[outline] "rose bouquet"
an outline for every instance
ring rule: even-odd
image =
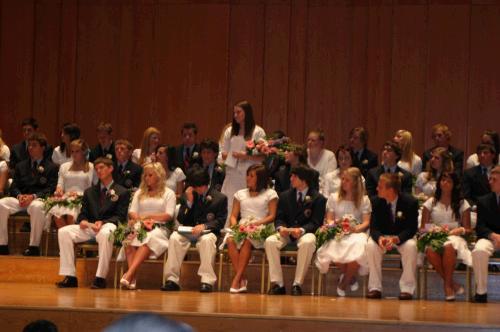
[[[42,199],[44,204],[44,210],[46,214],[55,206],[62,206],[68,208],[77,208],[81,206],[83,196],[79,194],[75,193],[67,193],[61,196],[52,196]]]
[[[441,254],[443,251],[444,243],[447,241],[449,232],[447,225],[443,227],[435,225],[430,225],[432,226],[422,231],[417,235],[417,248],[419,252],[424,252],[427,247],[431,248],[435,252]]]

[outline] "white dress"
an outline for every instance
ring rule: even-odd
[[[433,207],[434,198],[429,198],[423,205],[430,213],[430,223],[433,224],[444,227],[445,225],[451,230],[461,226],[458,219],[453,217],[453,212],[451,206],[446,207],[445,205],[438,201]],[[471,253],[464,238],[460,237],[461,236],[450,235],[444,245],[451,244],[457,252],[457,259],[459,259],[465,264],[472,267],[472,258]],[[466,200],[462,200],[460,207],[460,216],[471,207]]]
[[[269,213],[269,202],[275,199],[278,199],[278,195],[276,191],[272,189],[268,189],[264,190],[254,197],[250,196],[249,188],[245,188],[235,193],[234,198],[239,201],[240,205],[240,214],[241,218],[238,223],[242,223],[251,222],[251,220],[259,220],[265,218]],[[256,241],[249,239],[252,244],[255,248],[263,248],[265,242],[261,241]]]
[[[0,151],[0,160],[5,160],[3,161],[9,162],[10,160],[10,151],[9,147],[5,144],[1,146]]]
[[[471,155],[467,158],[465,169],[468,169],[479,165],[479,161],[477,153],[475,153]],[[500,165],[500,153],[498,157],[498,165]]]
[[[140,216],[144,216],[150,214],[157,214],[166,213],[173,217],[174,217],[176,205],[176,197],[174,192],[170,188],[165,188],[165,191],[162,197],[153,197],[143,196],[140,200],[141,189],[138,189],[135,193],[128,212],[136,213]],[[168,234],[166,229],[162,227],[158,227],[147,233],[147,237],[141,242],[137,238],[132,241],[130,245],[138,247],[145,245],[149,247],[156,257],[158,257],[166,251],[168,247]]]
[[[72,160],[72,158],[66,156],[66,150],[65,152],[61,152],[61,150],[60,146],[57,146],[53,151],[52,157],[52,161],[57,165],[61,165]],[[69,149],[69,146],[66,146],[66,149]]]
[[[186,177],[183,171],[179,168],[175,168],[173,171],[169,171],[169,176],[167,179],[166,183],[168,188],[175,192],[176,192],[177,188],[177,183],[186,179]]]
[[[8,169],[9,169],[6,161],[2,160],[0,162],[0,173],[5,172],[3,171],[8,171]]]
[[[368,263],[365,250],[368,239],[368,235],[365,231],[360,233],[353,233],[343,237],[339,240],[333,239],[325,243],[317,250],[316,259],[316,265],[321,273],[326,273],[331,262],[344,264],[356,261],[360,265],[359,274],[364,275],[368,273]],[[359,223],[362,223],[364,215],[371,213],[371,204],[367,195],[363,196],[361,204],[358,208],[355,207],[354,202],[345,200],[339,200],[338,193],[331,194],[327,202],[327,212],[333,212],[335,220],[340,219],[347,214],[353,215]]]
[[[324,197],[330,197],[331,194],[336,193],[339,191],[341,185],[340,168],[326,174],[323,183],[323,185],[320,192]],[[365,182],[365,177],[361,176],[363,184],[364,186]]]
[[[234,195],[237,191],[246,188],[246,171],[251,165],[260,163],[258,161],[248,160],[238,160],[235,167],[226,166],[225,170],[226,174],[221,191],[228,199],[228,218],[226,224],[227,225],[229,221],[230,211],[232,210],[232,206]],[[231,145],[235,140],[237,136],[231,136],[231,126],[229,126],[224,133],[223,143],[220,150],[225,153],[232,153]],[[256,125],[252,134],[252,140],[257,141],[260,139],[264,139],[266,135],[264,129],[257,125]],[[240,134],[238,139],[243,138]]]
[[[421,173],[422,169],[422,161],[420,157],[416,154],[413,154],[412,164],[411,168],[409,162],[404,161],[400,160],[397,164],[399,167],[409,172],[415,177],[416,177]]]
[[[307,161],[308,165],[312,168],[319,172],[320,188],[321,191],[321,185],[327,173],[334,171],[337,167],[337,163],[335,155],[332,151],[323,148],[321,155],[318,162],[314,166],[312,163],[309,156]],[[309,150],[307,154],[309,155]]]
[[[132,153],[132,161],[140,165],[141,165],[139,162],[141,153],[141,149],[134,149]],[[146,156],[142,164],[144,164],[152,162],[151,156]]]
[[[436,188],[436,181],[435,179],[431,180],[428,180],[428,172],[423,172],[418,175],[416,180],[415,187],[417,188],[427,196],[433,196],[435,192]]]
[[[57,186],[62,188],[65,194],[74,192],[82,196],[87,187],[88,188],[99,181],[95,173],[93,164],[89,162],[89,172],[70,170],[73,162],[69,161],[62,164],[59,169],[58,180]],[[47,213],[50,222],[50,215],[59,218],[65,215],[71,216],[76,219],[81,210],[81,206],[72,208],[55,205]]]

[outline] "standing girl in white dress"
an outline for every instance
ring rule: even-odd
[[[308,133],[307,141],[308,165],[312,168],[319,172],[319,177],[320,185],[319,183],[320,192],[322,192],[326,174],[333,171],[337,168],[337,161],[334,153],[329,150],[324,148],[324,143],[325,139],[324,132],[320,130],[313,130]]]
[[[341,180],[341,187],[338,193],[331,194],[327,202],[327,224],[339,223],[347,215],[351,215],[356,219],[357,224],[350,227],[350,234],[344,236],[340,239],[332,239],[318,249],[316,257],[316,265],[321,273],[326,273],[331,262],[336,263],[342,273],[337,287],[337,295],[344,297],[348,286],[353,292],[359,288],[356,278],[359,269],[360,274],[366,274],[368,266],[365,249],[368,238],[367,232],[370,223],[371,209],[371,204],[368,197],[365,193],[361,172],[358,168],[352,167],[342,173]]]
[[[252,165],[260,163],[264,160],[264,156],[260,155],[249,155],[246,150],[245,141],[257,141],[266,137],[264,129],[255,124],[252,106],[248,101],[242,101],[233,106],[233,119],[230,127],[225,130],[224,135],[223,143],[221,147],[221,156],[225,163],[225,168],[226,174],[221,191],[228,199],[228,211],[231,211],[233,202],[234,195],[238,190],[246,188],[246,173],[248,168]]]
[[[246,177],[247,189],[242,189],[235,193],[230,219],[231,226],[238,224],[249,224],[257,226],[267,224],[273,222],[276,216],[278,196],[276,192],[268,187],[269,181],[268,174],[264,165],[253,165],[248,168]],[[264,241],[260,242],[248,239],[243,240],[242,243],[237,243],[230,234],[226,242],[233,267],[235,271],[235,275],[232,281],[230,291],[232,293],[237,293],[246,292],[247,288],[247,280],[245,276],[245,271],[251,255],[252,246],[258,248],[263,248]],[[241,216],[240,220],[237,219]]]
[[[71,156],[72,160],[64,163],[60,166],[57,186],[53,196],[67,198],[76,195],[83,195],[84,190],[97,183],[98,179],[94,170],[93,164],[87,160],[88,144],[82,139],[78,139],[71,142],[68,147],[71,152]],[[53,216],[57,229],[74,223],[80,211],[81,206],[68,207],[59,205],[55,205],[47,213],[49,222]]]
[[[415,186],[415,193],[424,197],[425,200],[434,195],[436,188],[437,180],[443,172],[449,173],[454,171],[453,162],[451,155],[446,148],[441,147],[437,147],[433,149],[431,154],[431,158],[427,166],[427,170],[419,174],[416,181]]]
[[[132,153],[132,161],[142,166],[147,163],[155,161],[155,157],[156,149],[160,144],[161,132],[157,128],[153,127],[149,127],[144,131],[140,149],[135,149]]]
[[[444,289],[446,301],[455,301],[455,295],[464,293],[463,287],[453,280],[453,273],[455,269],[456,260],[458,259],[468,266],[472,266],[472,258],[471,253],[464,238],[460,236],[471,232],[470,221],[470,206],[466,200],[461,198],[461,192],[459,179],[455,172],[442,173],[438,181],[438,186],[435,193],[435,196],[428,199],[423,206],[421,230],[423,230],[434,225],[449,228],[448,240],[444,244],[443,254],[435,253],[431,248],[426,248],[425,254],[427,258],[444,281]]]
[[[76,124],[72,123],[64,123],[61,133],[61,141],[60,145],[55,148],[52,155],[52,161],[57,165],[61,165],[66,162],[71,161],[71,152],[69,147],[71,142],[76,139],[80,138],[80,128]],[[87,151],[84,152],[87,153]]]
[[[140,241],[135,237],[131,243],[125,246],[125,252],[128,265],[128,269],[120,280],[121,285],[130,289],[136,289],[136,273],[141,263],[152,254],[157,257],[161,256],[168,248],[168,236],[165,223],[171,221],[174,215],[176,202],[175,193],[170,189],[166,187],[166,176],[163,167],[159,162],[145,164],[143,171],[142,178],[139,189],[135,193],[129,209],[129,216],[128,223],[132,228],[139,221],[143,222],[146,229],[149,229],[146,238]]]
[[[401,129],[396,132],[393,140],[398,144],[401,149],[402,154],[400,159],[397,165],[402,168],[411,173],[414,178],[415,178],[421,173],[422,169],[422,161],[420,157],[414,152],[412,142],[412,135],[410,131],[405,130]]]
[[[169,161],[170,160],[168,155],[169,149],[168,145],[161,144],[157,147],[156,152],[156,160],[161,163],[165,171],[167,180],[166,179],[166,184],[168,188],[175,192],[177,199],[183,194],[185,185],[184,180],[185,182],[186,177],[184,173],[181,168],[173,166]]]

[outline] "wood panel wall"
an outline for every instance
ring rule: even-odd
[[[7,143],[12,144],[20,139],[19,121],[28,116],[35,116],[52,143],[57,144],[60,125],[68,120],[81,124],[84,137],[94,145],[96,141],[94,133],[99,120],[113,123],[116,136],[127,137],[138,146],[144,129],[152,125],[161,128],[165,143],[179,144],[179,127],[186,121],[195,121],[200,129],[199,136],[218,138],[221,128],[231,120],[231,105],[246,98],[254,105],[256,120],[269,132],[281,128],[296,140],[302,140],[309,129],[321,127],[327,134],[327,146],[334,149],[345,141],[350,127],[361,125],[368,128],[372,147],[376,150],[401,127],[413,131],[416,148],[419,153],[430,144],[430,127],[437,122],[447,123],[454,133],[453,144],[472,152],[483,129],[500,130],[500,0],[383,0],[373,1],[351,0],[89,0],[0,0],[0,128]]]

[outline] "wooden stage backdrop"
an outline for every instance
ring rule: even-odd
[[[66,121],[75,121],[82,126],[84,137],[95,144],[94,129],[99,120],[111,121],[118,136],[128,137],[138,145],[144,127],[154,125],[163,130],[165,142],[178,143],[180,122],[193,121],[200,126],[200,136],[218,137],[221,129],[231,118],[231,104],[247,98],[255,106],[257,122],[270,132],[281,127],[295,139],[303,139],[308,128],[321,127],[327,132],[327,145],[333,149],[345,140],[349,127],[365,125],[371,134],[371,144],[375,150],[398,128],[406,128],[414,133],[417,152],[430,145],[430,125],[441,121],[449,124],[454,133],[454,144],[472,152],[485,128],[500,130],[500,0],[330,0],[0,0],[0,126],[8,143],[12,144],[20,139],[19,121],[24,117],[35,116],[53,143],[57,143],[59,127]]]

